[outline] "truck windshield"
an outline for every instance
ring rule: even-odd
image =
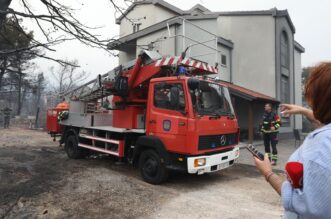
[[[234,111],[231,102],[230,96],[227,88],[222,86],[218,84],[213,83],[204,81],[200,81],[199,89],[194,90],[196,91],[191,91],[192,102],[195,109],[198,114],[200,115],[223,116],[221,115],[234,116]]]

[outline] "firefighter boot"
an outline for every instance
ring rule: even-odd
[[[271,163],[274,167],[275,165],[276,167],[278,158],[277,154],[272,154],[271,157]]]

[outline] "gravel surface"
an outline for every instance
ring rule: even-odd
[[[237,164],[233,167],[220,172],[200,176],[175,173],[171,174],[170,178],[165,184],[158,186],[151,185],[142,181],[137,170],[128,165],[116,165],[115,158],[104,156],[75,160],[68,159],[62,147],[58,146],[45,132],[12,128],[8,130],[0,129],[0,218],[139,218],[281,218],[283,213],[279,197],[264,180],[253,166],[242,164]],[[251,157],[243,152],[242,161],[247,163]]]
[[[278,160],[277,165],[273,167],[276,170],[284,170],[289,157],[297,148],[294,147],[294,140],[290,139],[291,140],[280,140],[277,146],[278,154]],[[244,164],[250,165],[254,165],[254,161],[251,155],[245,148],[241,149],[241,155],[239,159],[239,163]],[[254,144],[257,149],[261,152],[264,153],[264,146],[262,142],[257,142],[257,144]]]

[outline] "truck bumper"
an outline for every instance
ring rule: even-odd
[[[239,147],[235,147],[233,150],[223,153],[216,154],[212,155],[201,156],[191,157],[187,158],[187,167],[188,173],[193,174],[198,174],[198,175],[206,173],[218,171],[226,168],[233,165],[235,163],[239,156]],[[196,165],[195,164],[197,159],[205,160],[205,164],[200,166]]]

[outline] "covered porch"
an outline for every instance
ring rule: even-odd
[[[262,122],[262,118],[264,111],[264,105],[267,103],[271,103],[275,106],[273,107],[277,109],[280,102],[276,99],[272,97],[263,94],[228,82],[223,82],[221,83],[228,87],[231,95],[234,108],[238,121],[241,133],[240,141],[251,143],[255,140],[261,139],[261,136],[259,130],[260,123]]]

